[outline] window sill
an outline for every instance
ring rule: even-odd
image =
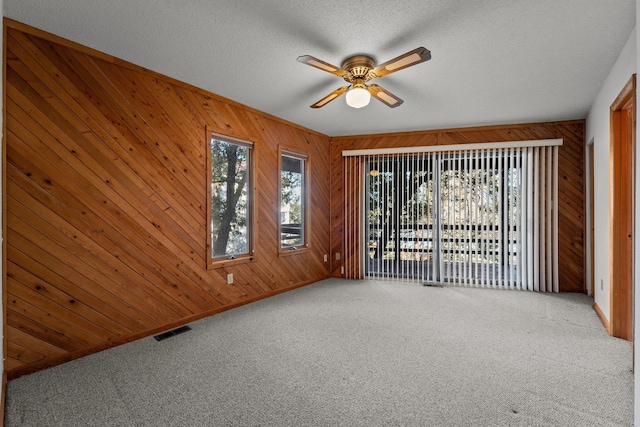
[[[214,269],[227,267],[235,265],[242,264],[254,261],[256,259],[255,255],[245,255],[232,259],[221,259],[209,260],[207,265],[207,269]]]
[[[298,254],[302,253],[306,253],[310,251],[310,249],[307,244],[303,246],[299,246],[294,249],[290,248],[280,248],[278,254],[278,256],[284,257]]]

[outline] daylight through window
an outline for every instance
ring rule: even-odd
[[[250,243],[251,227],[250,202],[250,176],[251,144],[238,141],[229,141],[213,135],[210,142],[210,233],[211,245],[210,258],[215,259],[233,259],[241,255],[249,254],[251,250]]]
[[[281,248],[295,248],[305,245],[305,200],[306,196],[305,181],[305,169],[306,157],[300,155],[289,153],[283,153],[281,156],[281,191],[280,232]]]

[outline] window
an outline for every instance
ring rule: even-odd
[[[287,152],[282,152],[280,162],[281,179],[280,186],[280,245],[281,249],[296,249],[306,245],[305,219],[306,215],[306,156]]]
[[[209,188],[208,219],[209,238],[208,251],[208,263],[246,258],[252,254],[251,239],[252,226],[251,219],[251,143],[218,136],[212,133],[208,155]]]

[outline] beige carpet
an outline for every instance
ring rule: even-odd
[[[607,335],[591,306],[593,300],[583,295],[457,288],[430,288],[414,284],[330,279],[190,324],[193,330],[158,343],[150,337],[9,382],[7,391],[6,426],[458,426],[628,426],[632,424],[633,390],[630,344]]]

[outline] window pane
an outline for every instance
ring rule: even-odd
[[[304,208],[305,192],[304,179],[304,159],[294,157],[282,154],[281,164],[281,247],[292,247],[304,245]]]
[[[212,258],[227,257],[249,253],[249,229],[250,225],[249,210],[249,147],[211,138],[211,219],[212,225],[211,230]]]

